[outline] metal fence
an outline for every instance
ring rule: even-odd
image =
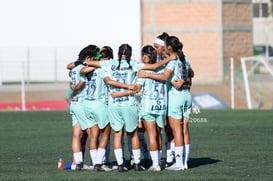
[[[69,81],[68,72],[66,68],[67,63],[77,59],[78,52],[81,50],[77,47],[66,47],[52,48],[44,47],[40,48],[34,47],[36,48],[0,48],[0,83],[11,82],[19,82],[23,80],[27,82],[48,82]]]

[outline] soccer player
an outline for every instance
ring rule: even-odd
[[[190,140],[189,125],[189,121],[190,113],[185,113],[188,115],[184,115],[183,113],[183,122],[182,126],[183,126],[184,145],[184,169],[188,169],[190,165]],[[176,80],[172,81],[172,86],[173,84],[176,89],[184,90],[188,90],[190,93],[190,89],[192,85],[192,79],[194,76],[194,72],[192,68],[190,66],[189,71],[189,77],[188,77],[184,80],[185,79],[180,80]],[[191,105],[192,103],[192,102],[191,98],[189,98],[188,104]],[[188,60],[185,56],[186,60],[187,62]],[[191,95],[187,95],[187,96],[191,97]]]
[[[83,77],[81,76],[80,71],[81,68],[84,67],[83,63],[85,59],[86,58],[93,55],[96,48],[97,47],[93,45],[89,45],[81,50],[79,54],[78,60],[75,62],[75,66],[71,71],[71,78],[73,90],[72,95],[71,93],[70,113],[72,117],[73,132],[72,141],[73,162],[75,161],[76,166],[71,168],[77,170],[81,170],[83,167],[83,156],[81,148],[81,142],[82,130],[86,130],[87,129],[91,126],[86,118],[85,114],[83,110],[83,102],[85,97],[84,94],[85,94],[84,87],[85,82]]]
[[[174,160],[174,148],[175,148],[173,136],[171,129],[167,120],[166,121],[165,127],[166,141],[166,165],[167,167],[172,165]],[[187,118],[183,118],[184,122],[184,124],[182,124],[183,128],[184,142],[185,143],[184,150],[185,159],[184,160],[184,165],[185,169],[188,169],[188,166],[190,158],[190,144],[189,127]],[[158,56],[158,61],[162,60],[165,53],[165,43],[168,37],[169,37],[168,33],[164,32],[161,35],[157,36],[154,42],[154,47],[156,48]],[[189,73],[189,77],[185,80],[176,80],[172,81],[172,83],[176,89],[188,89],[190,90],[192,83],[192,79],[194,76],[194,72],[190,66]],[[188,61],[187,57],[185,57],[187,62]]]
[[[175,147],[174,142],[174,137],[173,137],[171,129],[169,125],[168,119],[166,116],[166,119],[164,123],[165,137],[166,156],[166,167],[170,166],[173,164],[174,158],[174,151]],[[164,56],[166,56],[165,45],[166,47],[166,41],[169,36],[169,34],[165,32],[163,32],[163,33],[157,36],[154,41],[154,46],[156,50],[157,54],[157,57],[158,61],[162,61]],[[161,68],[161,73],[164,73],[165,66]],[[179,84],[178,81],[177,84]],[[181,85],[176,85],[179,86]]]
[[[87,79],[86,84],[86,96],[85,100],[84,109],[86,116],[92,125],[89,129],[90,137],[90,154],[92,161],[94,165],[94,171],[110,171],[111,169],[102,164],[105,154],[110,135],[110,130],[111,130],[110,126],[107,112],[108,98],[108,89],[104,81],[105,73],[100,67],[95,69],[92,67],[83,67],[80,72],[86,75]],[[95,60],[97,56],[93,57],[89,57],[93,60]],[[101,134],[100,140],[98,145],[99,134]]]
[[[140,115],[140,119],[143,120],[144,126],[147,131],[149,143],[149,147],[151,158],[153,163],[149,170],[150,171],[161,171],[160,164],[162,145],[161,130],[163,127],[166,116],[167,106],[167,85],[163,82],[157,81],[152,79],[138,78],[137,80],[137,84],[140,85],[139,90],[142,88],[142,94]],[[153,64],[157,62],[157,52],[152,46],[148,45],[142,48],[142,59],[144,63]],[[157,71],[148,71],[146,72],[154,73],[161,72],[161,68]]]
[[[113,59],[113,49],[109,46],[103,46],[100,51],[100,61],[107,61],[111,59]],[[105,155],[103,159],[103,165],[108,165],[109,167],[110,161],[110,151],[111,147],[110,140],[110,136],[109,136],[109,138],[106,150]],[[110,132],[109,135],[110,135],[112,134]],[[108,96],[107,99],[108,101]],[[110,131],[111,132],[111,128]],[[107,104],[108,106],[108,103]]]
[[[175,157],[176,163],[172,166],[165,168],[168,170],[184,170],[183,154],[184,150],[183,130],[181,124],[183,124],[183,116],[189,118],[189,114],[191,110],[191,98],[190,94],[188,90],[178,90],[172,85],[170,85],[168,96],[168,118],[171,129],[174,137],[175,147]],[[166,50],[169,55],[177,57],[168,63],[164,71],[164,74],[153,74],[142,71],[140,71],[138,75],[139,77],[150,78],[155,79],[161,81],[167,81],[171,82],[174,80],[186,79],[189,75],[189,68],[190,66],[186,60],[182,50],[183,45],[176,36],[171,36],[167,38],[166,45]]]

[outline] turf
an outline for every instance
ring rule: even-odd
[[[183,171],[168,171],[164,170],[160,172],[140,172],[130,171],[125,173],[121,173],[114,171],[105,173],[90,171],[72,172],[74,171],[61,171],[57,170],[57,161],[60,156],[67,162],[71,162],[71,119],[67,111],[62,111],[6,112],[0,112],[0,141],[1,145],[0,150],[0,180],[272,180],[273,163],[272,159],[273,127],[273,114],[272,110],[254,110],[250,111],[246,110],[201,110],[201,113],[192,115],[190,127],[191,141],[191,169]],[[111,159],[114,160],[113,152],[111,152]]]

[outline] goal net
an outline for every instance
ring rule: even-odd
[[[273,57],[266,58],[265,56],[255,56],[253,57],[243,57],[240,59],[241,63],[242,73],[246,99],[248,109],[262,109],[260,108],[268,109],[272,109],[273,107]]]

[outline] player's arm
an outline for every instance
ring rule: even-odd
[[[165,68],[164,73],[162,74],[157,74],[149,73],[145,71],[141,70],[138,73],[138,77],[141,78],[148,78],[164,82],[168,81],[172,74],[172,70]]]
[[[184,84],[185,80],[183,79],[179,80],[175,80],[170,83],[177,89],[181,89],[179,88]]]
[[[155,64],[151,64],[145,63],[143,69],[148,70],[155,70],[159,68],[165,64],[166,64],[170,61],[176,58],[174,57],[169,56],[169,57],[164,58],[162,61],[154,63]]]
[[[127,89],[135,91],[134,90],[136,89],[136,85],[134,84],[126,84],[113,80],[111,80],[109,76],[106,76],[104,79],[105,83],[111,86],[116,87]]]
[[[188,77],[185,79],[180,80],[176,80],[172,81],[172,85],[177,89],[179,90],[184,89],[190,89],[192,81],[191,79],[194,77],[194,72],[192,68],[190,66],[189,73],[189,77]]]
[[[66,68],[69,70],[73,69],[75,66],[74,62],[71,62],[67,64]]]
[[[138,84],[135,85],[136,89],[134,90],[128,90],[124,92],[116,92],[116,91],[111,93],[111,96],[114,98],[120,97],[129,96],[133,94],[139,93],[142,87],[142,85]]]
[[[69,96],[72,98],[76,95],[79,90],[85,85],[85,82],[81,80],[80,80],[78,84],[73,88],[73,91],[71,95]]]
[[[69,70],[73,69],[73,68],[82,63],[81,61],[77,60],[72,62],[71,62],[67,64],[66,68]]]
[[[186,89],[190,89],[191,87],[191,77],[187,77],[186,79],[176,80],[175,80],[171,82],[174,87],[178,90]]]
[[[135,93],[134,92],[133,90],[128,90],[124,92],[116,92],[116,91],[111,93],[111,96],[114,98],[120,97],[129,96]]]
[[[92,60],[94,59],[89,57],[85,59],[85,63],[89,66],[100,68],[101,66],[100,62],[98,61]]]
[[[140,92],[142,88],[142,85],[137,83],[136,86],[135,92],[134,93],[136,94]]]
[[[86,74],[95,70],[97,68],[93,67],[83,67],[82,69],[81,67],[80,73],[82,74]]]

